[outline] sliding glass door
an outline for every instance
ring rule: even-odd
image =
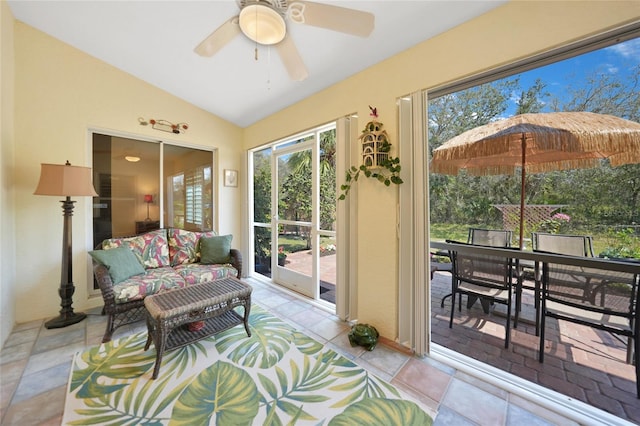
[[[107,238],[129,236],[164,227],[173,227],[196,231],[208,231],[216,228],[214,210],[214,151],[172,145],[158,141],[146,141],[105,134],[93,133],[93,165],[94,181],[98,196],[94,201],[93,218],[93,243],[95,247]]]

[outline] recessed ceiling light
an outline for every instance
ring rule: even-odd
[[[140,161],[140,157],[136,156],[131,156],[127,155],[129,156],[125,156],[125,160],[129,161],[130,162],[136,162]]]

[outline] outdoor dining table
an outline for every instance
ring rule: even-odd
[[[519,270],[528,273],[536,270],[536,264],[540,269],[543,262],[566,264],[588,268],[592,268],[604,270],[631,272],[640,275],[640,259],[612,258],[590,258],[557,254],[542,252],[524,251],[511,249],[442,242],[436,241],[432,241],[430,244],[431,249],[436,253],[447,253],[451,250],[468,250],[473,252],[484,253],[492,255],[504,255],[518,260],[519,266]],[[540,296],[540,277],[534,277],[534,286],[525,288],[535,290],[536,310],[537,310]],[[490,305],[488,303],[482,306],[486,314],[488,312]],[[444,307],[444,301],[449,295],[442,298],[441,307]],[[519,284],[522,284],[522,277],[519,277]],[[536,314],[536,326],[538,323],[538,314]],[[468,308],[474,304],[470,305],[468,300]],[[519,305],[516,309],[520,309]]]

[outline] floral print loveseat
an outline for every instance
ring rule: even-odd
[[[239,251],[230,247],[232,239],[231,235],[219,236],[213,231],[205,232],[193,232],[180,229],[171,228],[152,231],[133,237],[108,239],[102,242],[100,249],[89,253],[93,259],[93,271],[104,301],[103,313],[109,316],[103,342],[110,341],[115,328],[143,319],[145,314],[144,297],[164,290],[213,281],[230,276],[240,278],[242,270],[242,258]]]

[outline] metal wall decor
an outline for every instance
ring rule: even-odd
[[[139,117],[138,120],[140,125],[145,126],[151,124],[153,129],[167,132],[177,134],[184,133],[188,128],[188,124],[183,122],[175,124],[163,119],[152,119],[146,120],[142,117]]]

